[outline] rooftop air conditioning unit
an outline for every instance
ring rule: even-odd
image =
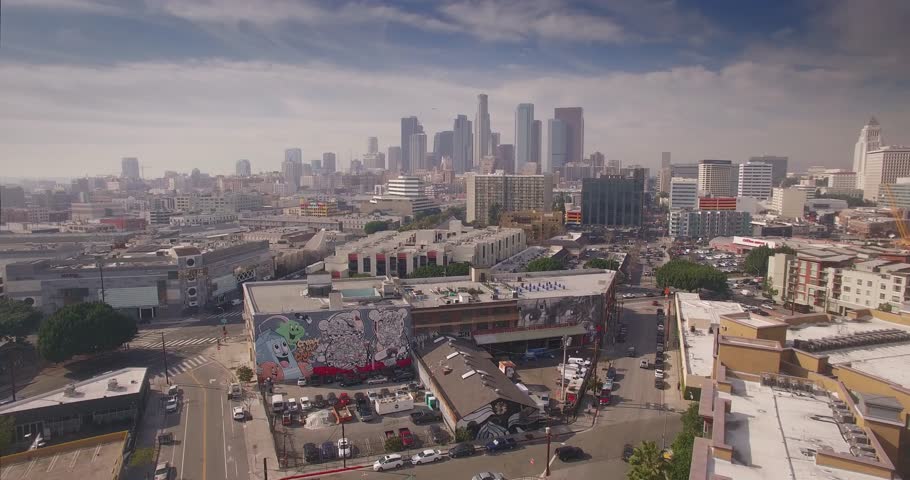
[[[76,390],[75,384],[68,384],[64,389],[64,397],[72,397],[76,396],[77,391]]]

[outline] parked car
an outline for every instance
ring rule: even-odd
[[[476,449],[474,445],[470,443],[460,443],[449,449],[448,453],[450,457],[454,458],[458,458],[463,457],[472,456],[476,453]]]
[[[348,394],[349,393],[343,392],[339,394],[339,395],[337,403],[339,406],[346,406],[351,403],[351,399]]]
[[[319,386],[323,385],[323,380],[322,376],[318,375],[312,375],[309,379],[309,385],[314,386]]]
[[[286,401],[287,408],[289,412],[294,413],[298,412],[300,409],[300,407],[296,398],[292,397],[291,397]]]
[[[415,393],[422,389],[422,385],[418,383],[412,382],[407,385],[407,390],[408,388],[409,392]]]
[[[312,409],[313,405],[309,398],[310,397],[303,396],[305,397],[300,397],[299,401],[300,403],[300,407],[302,411],[308,411]]]
[[[564,446],[556,448],[556,454],[560,460],[564,462],[570,460],[580,459],[584,457],[584,452],[581,448],[573,446]]]
[[[427,430],[428,436],[433,442],[437,444],[441,444],[445,439],[445,434],[441,428],[437,425],[431,425]]]
[[[170,476],[171,468],[168,462],[164,462],[158,464],[155,469],[154,476],[154,480],[169,480]]]
[[[761,304],[761,307],[767,309],[772,310],[774,309],[774,305],[769,303],[765,303]]]
[[[397,382],[400,381],[405,381],[414,380],[415,376],[412,370],[408,369],[409,370],[403,370],[398,372],[394,375],[393,380]]]
[[[350,441],[346,438],[340,438],[337,442],[338,453],[339,457],[348,458],[353,458],[353,446]]]
[[[361,404],[367,403],[369,402],[366,395],[362,392],[359,391],[354,393],[354,397],[355,401],[358,405]]]
[[[481,472],[472,476],[472,480],[506,480],[502,473],[492,472]]]
[[[639,363],[640,368],[646,369],[650,368],[650,364],[648,360],[646,359],[642,359]]]
[[[623,461],[628,462],[631,457],[634,453],[634,447],[630,444],[625,444],[623,448],[623,452],[622,457]]]
[[[762,316],[768,316],[771,314],[765,310],[759,309],[755,309],[754,312],[755,313]]]
[[[606,378],[611,380],[615,379],[617,373],[615,368],[610,366],[607,370]]]
[[[324,395],[318,394],[314,396],[313,403],[314,408],[319,409],[325,408],[327,405],[326,401],[323,396]]]
[[[335,445],[331,441],[327,441],[322,444],[321,449],[321,454],[322,460],[327,461],[334,460],[337,456],[337,451]]]
[[[232,419],[239,421],[243,421],[247,419],[248,413],[242,406],[237,406],[232,408]]]
[[[403,427],[398,429],[398,433],[402,443],[404,447],[408,448],[413,446],[415,442],[414,436],[407,427]]]
[[[178,411],[178,400],[176,395],[170,396],[167,400],[165,404],[165,411],[168,413],[173,413]]]
[[[443,419],[441,413],[434,410],[426,409],[420,409],[411,413],[410,417],[413,422],[418,425],[440,421]]]
[[[381,376],[376,376],[368,379],[366,382],[367,385],[378,385],[386,383],[389,381],[388,377],[383,376],[379,375]]]
[[[351,386],[359,385],[363,383],[362,377],[353,375],[348,375],[350,376],[345,376],[338,382],[340,386],[344,387]]]
[[[307,443],[303,445],[304,458],[307,463],[314,463],[319,461],[320,457],[320,453],[318,447],[313,443]]]
[[[335,406],[338,402],[338,398],[334,392],[328,392],[326,400],[327,404],[331,407]]]
[[[367,422],[377,418],[372,409],[367,403],[357,405],[357,414],[361,422]]]
[[[485,448],[488,453],[498,453],[496,452],[511,450],[517,448],[517,442],[512,438],[497,438],[492,440],[485,445]]]
[[[172,396],[176,396],[180,394],[180,388],[178,385],[174,384],[169,386],[167,391],[167,395]]]
[[[404,460],[402,456],[398,454],[389,454],[381,457],[374,462],[373,467],[373,471],[380,472],[396,468],[401,468],[404,464]]]
[[[307,386],[307,379],[304,377],[300,377],[296,382],[297,386]]]
[[[427,449],[418,453],[411,458],[412,465],[418,465],[426,463],[432,463],[437,461],[442,460],[442,455],[440,450]]]

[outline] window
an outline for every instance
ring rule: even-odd
[[[885,300],[886,296],[885,293],[881,293],[880,296],[880,300]]]
[[[900,297],[898,296],[892,296],[891,299],[894,302],[900,302]]]
[[[861,279],[857,279],[857,284],[858,286],[862,286],[862,281]]]
[[[901,284],[903,283],[903,278],[901,277],[894,277],[894,283]]]
[[[882,283],[881,285],[880,283],[880,288],[881,290],[885,290],[887,288],[886,284]]]
[[[849,292],[851,291],[851,287],[847,286],[844,286],[843,289],[844,292]]]
[[[867,281],[867,287],[871,287],[873,286],[873,282],[870,280],[871,281]]]
[[[902,288],[900,285],[894,285],[893,287],[893,291],[896,292],[900,292]]]

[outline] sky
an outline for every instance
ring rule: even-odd
[[[236,159],[249,158],[254,172],[279,170],[285,148],[302,147],[305,160],[321,158],[322,152],[335,151],[342,166],[366,152],[366,137],[378,135],[381,151],[399,143],[401,116],[418,115],[428,134],[451,129],[456,114],[474,118],[478,93],[488,93],[493,131],[501,132],[502,144],[514,141],[514,107],[523,102],[535,104],[535,117],[546,122],[555,107],[581,106],[585,109],[585,153],[602,152],[609,158],[656,168],[662,151],[670,151],[675,163],[716,157],[741,162],[756,154],[789,155],[792,171],[815,165],[849,168],[859,131],[872,114],[881,122],[885,144],[910,144],[910,2],[903,0],[471,0],[386,2],[361,0],[4,0],[0,5],[0,173],[5,177],[69,177],[119,173],[121,156],[138,156],[148,178],[170,170],[189,172],[194,166],[213,174],[232,173]]]

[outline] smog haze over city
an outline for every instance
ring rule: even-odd
[[[533,103],[545,129],[554,107],[581,106],[585,116],[584,151],[656,168],[662,151],[672,151],[674,162],[721,158],[742,162],[752,155],[786,155],[797,170],[816,165],[850,168],[857,130],[874,114],[890,139],[910,139],[910,29],[910,2],[902,0],[770,1],[759,2],[638,0],[592,1],[533,0],[420,2],[281,0],[7,0],[3,2],[0,55],[0,175],[4,177],[72,177],[119,173],[121,156],[139,157],[146,176],[160,176],[165,170],[231,173],[237,159],[250,159],[254,172],[280,170],[285,148],[301,147],[305,162],[336,151],[339,169],[366,153],[366,137],[378,136],[380,152],[400,143],[400,118],[418,116],[428,135],[450,129],[457,114],[474,118],[478,93],[488,94],[492,132],[501,132],[501,143],[514,143],[514,112],[519,103]]]

